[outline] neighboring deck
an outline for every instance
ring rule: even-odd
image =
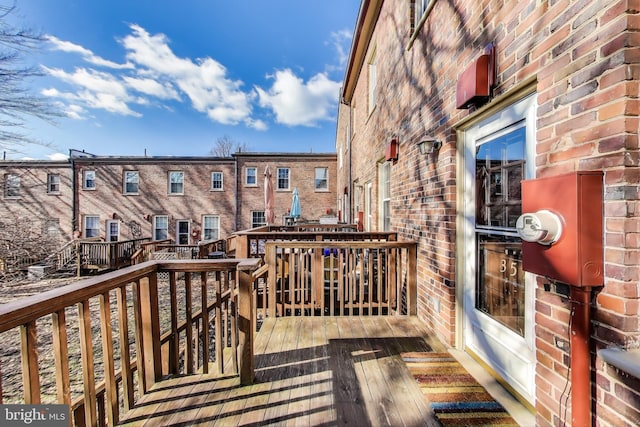
[[[408,426],[439,425],[409,372],[399,357],[402,351],[444,351],[444,347],[429,335],[422,323],[415,317],[331,317],[267,319],[256,337],[255,348],[256,382],[250,386],[241,386],[238,377],[230,376],[221,378],[210,375],[197,375],[164,380],[155,385],[149,393],[140,400],[132,411],[124,415],[121,424],[129,425],[162,426],[194,425],[211,426],[262,425],[323,426],[336,425],[363,426],[373,425]]]

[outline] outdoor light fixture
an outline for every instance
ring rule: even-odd
[[[440,149],[442,143],[438,139],[432,138],[428,138],[418,142],[418,146],[421,154],[430,154]]]

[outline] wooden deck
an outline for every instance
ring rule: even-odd
[[[227,376],[199,375],[169,379],[158,383],[123,419],[121,424],[135,426],[224,426],[257,425],[328,426],[342,425],[357,426],[439,426],[413,379],[398,355],[404,351],[444,351],[443,345],[431,337],[416,317],[332,317],[267,319],[257,336],[255,347],[256,382],[252,386],[241,386],[237,377]]]

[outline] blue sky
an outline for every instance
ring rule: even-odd
[[[28,82],[31,90],[44,96],[65,115],[54,124],[28,119],[26,134],[51,146],[29,145],[13,157],[49,158],[73,148],[100,155],[207,156],[219,138],[226,137],[250,147],[251,151],[288,152],[334,152],[338,98],[360,0],[278,0],[260,1],[184,0],[180,2],[160,0],[63,1],[39,0],[19,0],[13,17],[18,24],[46,34],[48,41],[39,52],[29,55],[28,60],[42,69],[45,76]]]

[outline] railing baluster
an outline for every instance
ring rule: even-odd
[[[135,331],[136,362],[138,381],[138,387],[142,394],[146,394],[148,389],[147,387],[145,370],[146,368],[142,355],[144,350],[143,347],[143,330],[141,308],[141,302],[140,281],[138,280],[133,283],[134,309]]]
[[[118,320],[120,344],[120,351],[122,378],[122,382],[123,404],[125,411],[129,411],[134,405],[134,393],[133,372],[131,369],[131,361],[129,343],[129,331],[127,301],[127,290],[126,285],[117,288],[116,292],[118,316]]]
[[[71,405],[71,397],[69,371],[69,364],[68,345],[65,310],[63,309],[52,314],[53,349],[54,357],[54,361],[56,369],[56,377],[57,399],[59,403]]]
[[[106,399],[105,406],[106,418],[109,425],[114,425],[118,423],[119,419],[119,412],[117,397],[117,387],[115,377],[115,368],[113,342],[113,336],[111,320],[111,308],[109,291],[100,295],[100,312],[101,332],[104,367],[105,387]]]
[[[185,321],[186,325],[185,334],[185,341],[186,339],[185,348],[186,374],[194,374],[194,364],[193,341],[193,332],[192,309],[192,300],[191,277],[191,273],[184,273],[185,297]]]
[[[218,373],[222,374],[224,371],[223,355],[222,357],[224,347],[222,342],[223,338],[222,299],[222,278],[220,272],[215,272],[215,314],[215,350]]]
[[[168,363],[169,369],[169,373],[174,375],[178,374],[180,352],[179,343],[178,320],[177,286],[176,285],[176,272],[169,272],[170,312],[171,336],[169,342],[169,359]]]
[[[92,345],[91,322],[91,314],[88,300],[84,300],[78,304],[79,318],[80,346],[82,365],[82,373],[84,389],[84,399],[85,421],[89,426],[97,426],[97,421],[96,394],[93,349]]]
[[[25,404],[40,404],[40,385],[38,364],[37,333],[36,323],[33,319],[20,327],[22,363],[22,372]]]
[[[201,326],[202,340],[201,338],[202,346],[202,373],[207,374],[209,371],[209,320],[208,308],[207,289],[207,273],[202,272],[200,276],[201,276]],[[216,330],[216,343],[218,340],[218,335]]]

